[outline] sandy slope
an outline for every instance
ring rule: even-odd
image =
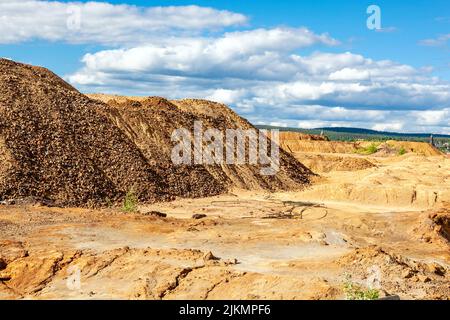
[[[449,172],[449,158],[404,156],[377,160],[377,167],[351,172],[329,171],[312,189],[299,192],[266,193],[235,190],[228,195],[199,199],[182,199],[140,208],[141,213],[125,214],[115,209],[96,211],[81,209],[64,209],[29,206],[0,207],[0,255],[3,262],[0,273],[0,298],[43,298],[198,299],[335,299],[345,298],[342,290],[346,272],[353,275],[353,281],[366,286],[374,270],[379,274],[382,293],[397,294],[406,299],[450,299],[450,247],[443,235],[449,230],[435,223],[449,216],[448,208]],[[77,267],[81,272],[81,288],[75,288],[67,284]],[[402,191],[414,186],[418,194],[412,203],[402,199],[411,199]],[[439,201],[425,201],[427,192],[439,192]],[[154,210],[168,214],[165,219],[147,214]],[[194,214],[207,214],[206,218],[198,220],[190,218]],[[345,184],[349,185],[351,197],[341,190]]]
[[[411,153],[424,156],[436,156],[443,155],[441,151],[424,142],[401,141],[389,140],[385,142],[369,141],[356,141],[352,142],[334,141],[327,141],[326,137],[290,132],[280,132],[280,146],[290,153],[329,153],[354,154],[359,150],[374,144],[378,148],[377,156],[382,156],[388,148],[394,156],[396,154],[402,149],[402,152]]]
[[[329,200],[345,201],[375,205],[388,206],[394,209],[404,209],[413,208],[422,209],[439,207],[450,200],[450,159],[443,156],[427,157],[410,154],[400,157],[380,158],[368,157],[368,160],[376,166],[363,170],[334,171],[330,173],[323,173],[321,179],[316,182],[312,188],[301,195],[305,199],[318,200],[322,201]]]

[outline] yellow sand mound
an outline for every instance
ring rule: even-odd
[[[406,152],[410,152],[426,156],[429,156],[442,155],[442,152],[432,146],[428,143],[422,142],[398,141],[392,140],[388,140],[387,144],[399,150],[403,148]]]
[[[353,171],[362,170],[370,168],[377,166],[367,159],[362,157],[347,155],[322,154],[306,153],[294,153],[295,158],[297,159],[306,166],[313,171],[317,173],[325,173],[333,171]]]

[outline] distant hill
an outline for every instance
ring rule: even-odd
[[[431,133],[403,133],[383,131],[379,131],[368,129],[361,128],[341,127],[325,127],[321,128],[317,128],[313,130],[321,130],[328,131],[345,133],[362,134],[384,136],[391,136],[408,137],[429,138],[431,135]],[[436,138],[450,138],[450,135],[438,134],[432,134]]]
[[[290,131],[311,134],[320,134],[323,132],[330,140],[337,141],[347,141],[364,140],[375,141],[398,140],[411,141],[428,142],[430,138],[431,133],[403,133],[379,131],[361,128],[341,127],[327,127],[311,129],[307,129],[284,127],[279,127],[262,125],[258,125],[258,129],[278,129],[281,131]],[[450,152],[450,135],[438,134],[433,134],[435,145],[444,152]]]

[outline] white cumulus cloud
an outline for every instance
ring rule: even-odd
[[[313,45],[335,46],[338,42],[326,34],[318,35],[304,28],[275,28],[226,33],[217,37],[178,38],[131,48],[105,50],[85,55],[83,59],[84,67],[67,77],[70,82],[86,91],[107,91],[146,95],[161,95],[176,99],[189,96],[214,100],[228,104],[255,123],[272,123],[308,127],[320,124],[332,126],[355,126],[391,130],[444,132],[449,129],[449,114],[442,111],[450,108],[450,84],[430,75],[431,69],[414,67],[388,60],[374,60],[351,52],[331,53],[316,51],[307,55],[301,55],[298,50]],[[280,46],[284,42],[288,42],[287,46]]]
[[[89,43],[112,44],[135,43],[152,40],[163,32],[170,34],[170,31],[185,32],[192,32],[241,25],[247,23],[248,18],[241,14],[228,11],[192,5],[186,6],[151,7],[147,8],[129,5],[116,5],[105,2],[70,2],[27,0],[20,1],[4,0],[0,2],[0,43],[15,43],[38,39],[53,41],[62,41],[70,43]]]
[[[448,34],[439,35],[438,37],[434,38],[426,39],[422,40],[419,42],[421,45],[428,46],[444,46],[450,39],[450,33]]]
[[[81,59],[82,67],[64,78],[83,91],[141,95],[158,95],[174,98],[193,97],[210,99],[228,104],[242,115],[255,123],[273,124],[308,128],[330,126],[352,126],[376,129],[444,133],[450,133],[450,84],[432,75],[433,69],[428,66],[420,68],[389,60],[377,60],[350,52],[338,52],[340,42],[327,33],[316,33],[305,27],[248,28],[249,19],[245,15],[225,10],[196,6],[144,7],[112,4],[105,2],[73,2],[26,0],[0,0],[0,44],[19,43],[32,40],[55,41],[67,43],[101,45],[105,49],[87,52]],[[423,45],[446,45],[450,35],[441,35],[434,39],[422,40]]]

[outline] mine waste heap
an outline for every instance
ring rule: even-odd
[[[47,69],[18,63],[0,58],[0,200],[31,198],[43,200],[58,206],[77,206],[100,205],[121,201],[131,189],[142,202],[166,201],[181,197],[207,197],[227,192],[232,188],[275,190],[292,190],[304,187],[313,173],[287,153],[280,149],[280,169],[276,175],[264,176],[260,174],[259,165],[175,165],[171,160],[171,151],[173,144],[171,137],[173,130],[183,127],[191,129],[195,121],[202,121],[204,126],[224,130],[228,128],[255,129],[251,124],[224,105],[202,100],[189,100],[171,101],[157,97],[144,98],[139,101],[125,99],[121,101],[111,100],[107,103],[97,99],[92,99],[81,93]]]

